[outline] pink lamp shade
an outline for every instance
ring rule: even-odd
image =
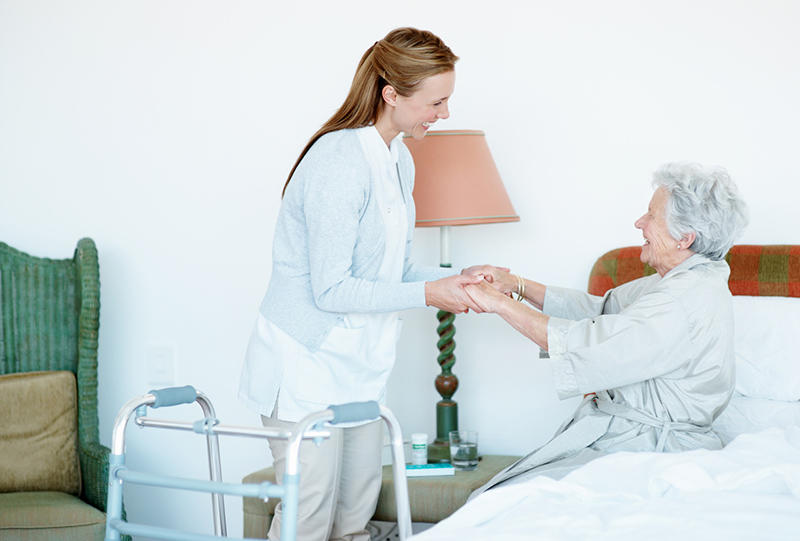
[[[452,131],[430,131],[421,141],[406,136],[403,141],[413,155],[416,171],[415,188],[413,194],[416,206],[416,227],[426,227],[511,222],[519,221],[499,174],[486,142],[484,132],[476,130],[456,130]]]

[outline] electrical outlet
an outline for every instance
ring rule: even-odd
[[[169,386],[174,385],[175,377],[174,346],[170,345],[148,345],[147,350],[147,367],[149,384],[157,386]]]

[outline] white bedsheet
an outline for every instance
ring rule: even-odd
[[[721,451],[695,451],[680,453],[616,453],[594,461],[573,472],[560,481],[540,476],[522,484],[489,490],[434,527],[413,537],[414,541],[513,540],[592,540],[603,539],[626,540],[800,540],[800,428],[793,426],[783,429],[771,428],[757,434],[742,434]]]

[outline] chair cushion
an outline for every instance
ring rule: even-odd
[[[72,372],[62,371],[17,373],[0,376],[0,413],[3,419],[0,425],[0,493],[42,491],[62,492],[76,496],[80,494],[81,482],[77,446],[77,400],[76,381]]]
[[[98,510],[73,496],[58,492],[18,492],[16,493],[0,494],[0,538],[40,540],[79,541],[100,540],[104,538],[106,515]]]

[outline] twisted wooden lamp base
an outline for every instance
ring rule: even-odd
[[[430,448],[428,454],[429,462],[446,462],[450,461],[449,446],[449,432],[458,429],[458,414],[457,403],[451,399],[458,387],[458,378],[451,372],[456,359],[454,354],[455,344],[453,338],[455,334],[454,324],[455,314],[440,310],[437,315],[439,322],[437,329],[439,339],[437,343],[440,353],[437,359],[442,371],[435,379],[435,388],[443,399],[436,404],[437,422],[437,436]]]

